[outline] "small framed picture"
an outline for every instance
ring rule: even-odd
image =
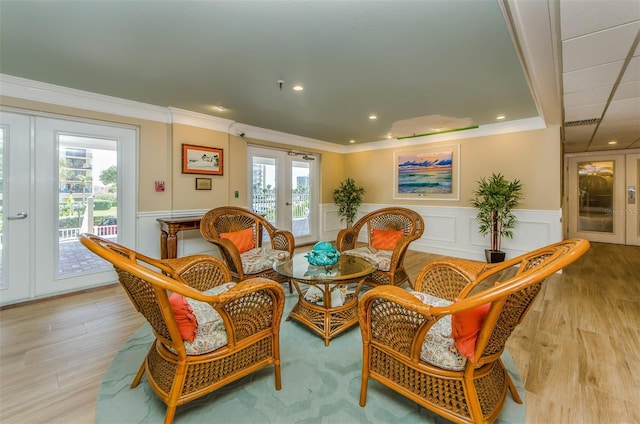
[[[223,175],[223,149],[183,144],[182,147],[182,158],[183,162],[182,167],[182,173],[193,174]]]
[[[196,178],[195,181],[195,186],[196,190],[211,190],[212,188],[212,179],[210,178]]]

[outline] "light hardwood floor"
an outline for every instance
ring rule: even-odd
[[[551,277],[533,309],[514,333],[507,344],[525,382],[527,407],[527,423],[640,423],[640,264],[640,248],[594,243],[585,255],[561,274]],[[95,423],[95,402],[102,377],[111,360],[122,344],[144,321],[134,310],[118,285],[93,291],[0,310],[0,423]],[[410,251],[404,263],[413,279],[420,268],[439,256]]]

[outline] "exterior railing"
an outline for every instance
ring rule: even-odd
[[[266,220],[275,220],[276,200],[276,193],[254,193],[252,208],[255,212],[265,216]],[[310,194],[306,193],[292,193],[292,215],[293,219],[307,218],[309,213]]]
[[[110,236],[117,235],[117,225],[108,225],[104,226],[93,226],[93,234],[100,236]],[[80,228],[68,228],[64,229],[59,229],[59,239],[60,241],[76,239],[78,238],[81,230]]]

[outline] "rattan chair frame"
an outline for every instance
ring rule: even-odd
[[[403,230],[404,234],[397,243],[392,255],[389,271],[378,270],[366,279],[365,284],[370,286],[389,285],[402,286],[405,282],[414,287],[404,267],[404,258],[410,243],[420,238],[424,231],[424,221],[421,215],[411,209],[405,208],[391,207],[376,210],[363,216],[350,228],[339,230],[336,241],[336,248],[341,252],[357,248],[360,235],[370,244],[372,234],[374,229],[389,231]]]
[[[200,231],[204,239],[217,246],[229,269],[234,281],[241,281],[249,278],[264,277],[283,283],[289,283],[289,289],[292,293],[292,286],[290,280],[271,269],[253,274],[245,274],[243,270],[241,256],[236,246],[230,240],[219,237],[223,233],[239,231],[253,228],[255,247],[263,247],[263,228],[268,233],[272,249],[287,252],[292,258],[295,247],[295,240],[293,235],[290,231],[278,229],[263,217],[245,208],[227,206],[211,209],[201,218]]]
[[[152,328],[155,339],[130,387],[137,387],[145,373],[150,386],[156,394],[167,406],[164,423],[173,422],[177,407],[191,401],[267,366],[274,365],[276,391],[281,389],[279,330],[284,306],[284,291],[279,283],[263,278],[250,279],[239,283],[226,292],[219,295],[204,295],[203,291],[230,281],[229,271],[222,261],[207,255],[194,255],[175,259],[155,260],[118,244],[90,234],[81,234],[80,242],[94,253],[113,264],[121,284],[137,311],[145,317]],[[211,352],[200,355],[187,355],[168,297],[172,291],[209,304],[222,316],[228,339],[227,345]]]
[[[571,239],[547,246],[502,263],[489,265],[480,262],[457,259],[444,259],[435,261],[423,267],[416,279],[416,290],[453,301],[457,298],[462,299],[446,307],[436,307],[424,304],[406,290],[391,286],[377,287],[362,295],[358,311],[363,343],[363,362],[360,405],[365,407],[368,379],[372,378],[430,410],[454,422],[469,423],[493,422],[498,416],[503,406],[508,388],[516,402],[523,403],[500,358],[508,338],[530,309],[546,278],[574,262],[587,251],[590,242],[580,239]],[[476,362],[468,361],[462,371],[445,370],[419,360],[421,347],[426,334],[434,323],[446,316],[477,307],[491,302],[491,307],[478,336],[475,352]],[[516,265],[515,275],[487,288],[483,287],[489,278]]]

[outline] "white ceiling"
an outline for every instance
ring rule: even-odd
[[[623,1],[561,1],[560,6],[561,23],[565,152],[577,152],[640,147],[640,60],[638,44],[640,37],[640,2],[633,0]],[[614,141],[618,144],[607,144]]]
[[[0,74],[142,102],[216,116],[241,124],[344,145],[355,139],[357,144],[423,134],[475,126],[491,128],[541,117],[548,125],[598,118],[600,124],[565,127],[566,152],[640,147],[640,66],[637,47],[640,30],[640,4],[637,0],[607,1],[546,0],[300,1],[69,1],[41,2],[0,0]],[[303,92],[292,92],[294,82],[306,86]],[[214,109],[217,104],[227,107],[224,112]],[[504,121],[496,121],[498,114],[507,116]],[[615,137],[619,144],[606,144]]]

